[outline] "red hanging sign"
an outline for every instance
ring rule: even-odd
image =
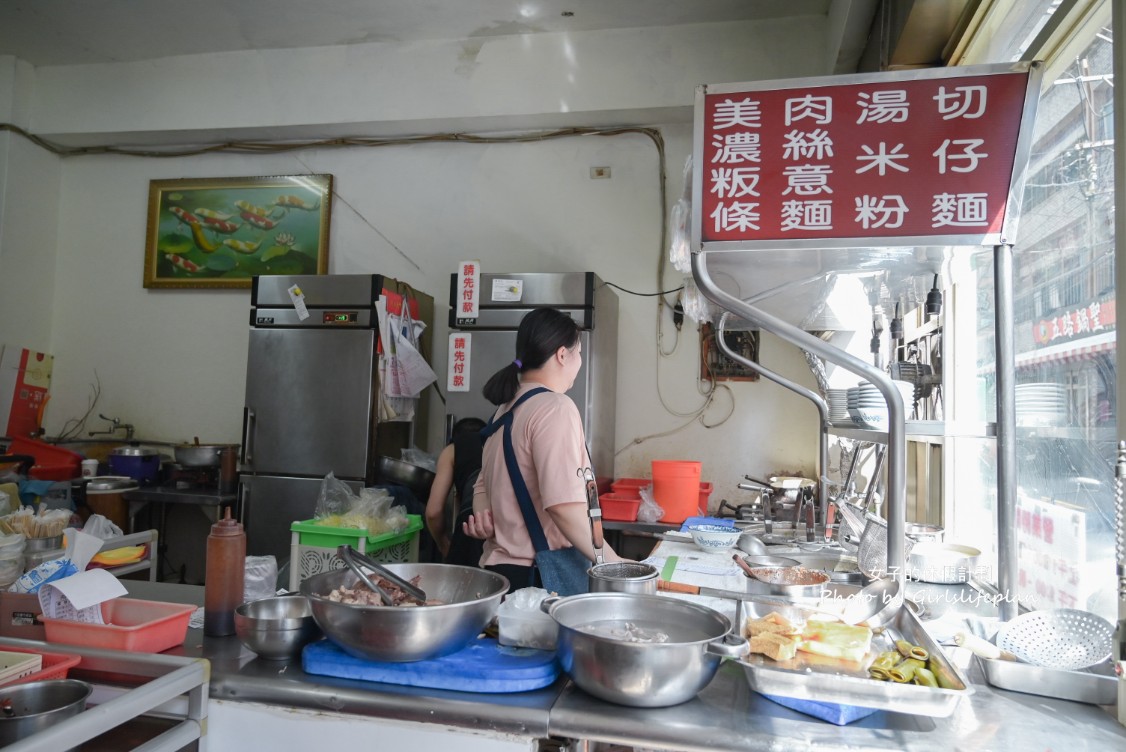
[[[955,245],[1013,242],[1006,234],[1006,214],[1015,214],[1012,196],[1019,196],[1037,90],[1029,63],[1016,66],[911,71],[840,77],[699,87],[697,94],[694,163],[694,231],[697,249],[710,243],[730,243],[732,248],[762,243],[772,246]]]

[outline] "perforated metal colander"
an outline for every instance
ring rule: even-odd
[[[1113,645],[1113,627],[1110,622],[1094,614],[1074,609],[1051,609],[1029,612],[1001,625],[996,638],[997,647],[1013,654],[1021,661],[1045,668],[1065,670],[1077,670],[1101,663],[1110,657]]]
[[[861,536],[857,552],[857,560],[859,571],[871,578],[882,578],[889,574],[887,570],[888,534],[887,524],[884,520],[868,516]],[[915,542],[905,536],[904,543],[904,562],[906,562]]]

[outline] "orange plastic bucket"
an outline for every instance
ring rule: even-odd
[[[700,482],[702,463],[694,461],[654,460],[652,465],[653,492],[655,500],[665,511],[664,516],[659,519],[661,523],[681,523],[690,516],[697,514],[701,491]]]

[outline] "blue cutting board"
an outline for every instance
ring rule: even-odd
[[[528,691],[548,686],[558,678],[560,670],[555,658],[555,652],[502,646],[493,638],[480,638],[456,653],[421,661],[402,663],[382,662],[356,657],[344,652],[327,639],[306,646],[301,657],[305,673],[409,686],[486,693],[511,693]]]

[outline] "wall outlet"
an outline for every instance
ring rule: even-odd
[[[609,179],[611,176],[611,168],[608,166],[598,166],[590,168],[590,179]]]

